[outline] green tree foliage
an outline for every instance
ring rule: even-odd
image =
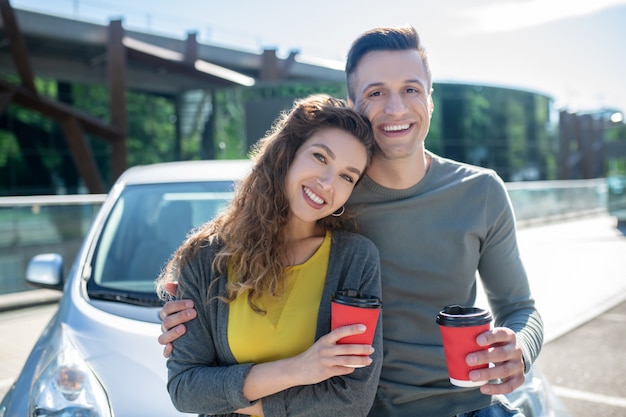
[[[616,123],[607,121],[605,126],[604,133],[605,133],[604,138],[605,142],[609,144],[620,144],[624,147],[626,147],[626,124],[622,121]],[[608,176],[619,176],[626,177],[626,158],[620,158],[608,154],[606,171]]]
[[[0,130],[0,184],[15,185],[17,184],[18,180],[26,171],[26,164],[25,164],[16,139],[12,133],[6,131]],[[0,190],[0,196],[6,193]]]
[[[127,166],[175,160],[245,158],[251,145],[265,134],[280,111],[288,109],[295,99],[317,93],[325,93],[342,99],[347,96],[344,82],[334,83],[280,84],[201,91],[195,96],[200,97],[192,116],[177,112],[175,97],[154,95],[138,91],[126,91],[127,121]],[[558,150],[556,125],[550,111],[550,98],[537,94],[510,89],[471,85],[436,83],[433,96],[435,107],[426,144],[427,148],[440,155],[495,169],[507,180],[532,178],[524,177],[529,167],[535,167],[541,179],[555,179]],[[10,106],[0,119],[0,194],[55,192],[62,190],[74,193],[79,186],[78,175],[59,124],[35,112],[16,106]],[[106,122],[109,118],[109,93],[105,86],[71,84],[63,85],[48,80],[36,79],[36,86],[39,93],[62,101],[83,112]],[[97,137],[87,136],[93,156],[106,184],[111,185],[110,170],[111,147],[107,141]],[[606,140],[618,140],[619,130],[614,130]]]
[[[26,108],[11,105],[2,117],[0,152],[0,194],[19,194],[77,192],[78,174],[60,126],[54,121]],[[129,166],[175,160],[180,156],[176,154],[177,146],[173,100],[167,97],[157,96],[141,92],[131,91],[126,93],[127,113],[127,160]],[[109,121],[109,99],[108,90],[102,86],[72,84],[69,97],[59,98],[59,89],[55,81],[36,79],[36,86],[38,93],[53,99],[60,99],[75,109],[105,122]],[[102,138],[86,135],[90,149],[105,182],[110,185],[110,144]],[[187,144],[187,153],[198,152]],[[41,169],[32,168],[41,165]]]
[[[245,115],[243,102],[244,98],[245,90],[238,88],[225,89],[214,92],[214,120],[214,126],[213,137],[216,139],[212,145],[217,159],[240,159],[245,158],[247,153],[246,142]]]

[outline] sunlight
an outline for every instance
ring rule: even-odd
[[[615,123],[619,123],[623,122],[624,118],[622,113],[620,112],[614,112],[610,117],[611,122]]]
[[[482,32],[495,32],[508,31],[537,25],[553,21],[590,14],[616,5],[626,4],[626,0],[597,0],[593,2],[578,0],[532,0],[521,2],[512,2],[493,4],[485,7],[468,9],[467,13],[475,19],[476,29]]]

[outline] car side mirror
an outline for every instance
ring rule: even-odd
[[[63,260],[61,254],[50,253],[35,255],[29,262],[26,271],[26,280],[28,283],[38,287],[61,290],[63,289]]]

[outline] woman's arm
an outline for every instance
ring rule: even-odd
[[[349,326],[341,327],[317,340],[311,347],[301,354],[290,358],[254,365],[245,380],[244,385],[244,394],[249,400],[253,401],[295,386],[315,384],[336,376],[348,375],[354,372],[355,368],[371,365],[372,360],[369,356],[374,350],[370,345],[358,345],[336,344],[338,340],[344,337],[365,332],[365,326],[358,324]]]
[[[252,405],[243,394],[243,381],[254,364],[237,364],[230,353],[223,350],[223,337],[218,330],[227,323],[226,304],[213,298],[209,303],[208,287],[212,279],[211,268],[212,257],[210,248],[202,248],[195,257],[181,264],[178,294],[182,298],[192,300],[197,310],[197,318],[187,323],[187,332],[174,342],[175,348],[167,363],[168,371],[168,389],[172,402],[179,411],[201,414],[227,414]],[[215,285],[211,295],[215,295],[219,289]]]
[[[331,377],[314,384],[295,386],[262,398],[265,415],[280,416],[303,416],[335,415],[366,416],[372,405],[377,388],[382,364],[382,317],[379,318],[373,344],[374,352],[370,354],[371,364],[362,368],[350,369],[348,373]],[[318,342],[321,341],[320,346],[334,338],[335,342],[340,335],[330,333],[330,295],[337,290],[339,286],[358,289],[370,295],[381,296],[380,267],[378,252],[370,241],[358,235],[346,234],[337,235],[334,233],[325,291],[318,314]],[[358,361],[363,358],[351,358]]]

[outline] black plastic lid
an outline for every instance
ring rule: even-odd
[[[485,324],[491,322],[492,316],[488,310],[476,307],[465,307],[458,305],[450,305],[443,308],[436,317],[436,322],[440,325],[451,327],[459,327],[476,326]]]
[[[378,308],[382,307],[382,301],[377,297],[362,293],[357,290],[351,289],[344,289],[339,291],[338,291],[331,297],[331,301],[342,304],[346,305],[359,307],[366,308]]]

